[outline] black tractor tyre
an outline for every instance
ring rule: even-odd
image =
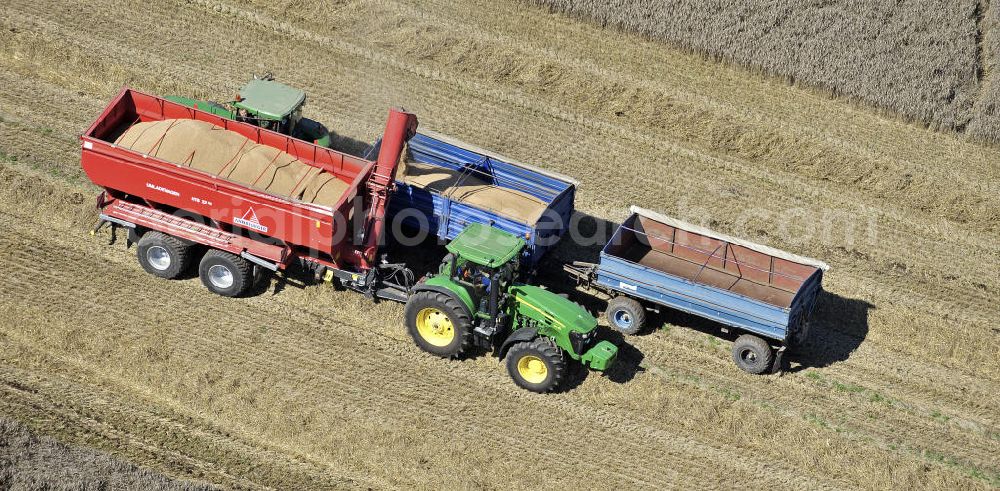
[[[190,265],[192,256],[192,246],[180,239],[158,231],[149,231],[142,235],[137,245],[137,259],[143,269],[152,275],[167,279],[175,279],[184,273]]]
[[[734,343],[732,351],[733,360],[740,369],[752,374],[762,374],[767,372],[770,368],[774,360],[774,352],[768,342],[757,336],[749,334],[743,334]]]
[[[266,289],[265,286],[268,285],[275,272],[258,265],[252,265],[252,274],[251,278],[252,284],[252,288],[257,288]]]
[[[632,298],[624,296],[617,296],[609,301],[606,313],[606,317],[610,327],[626,335],[634,335],[642,331],[646,324],[646,310],[638,301]]]
[[[509,375],[519,387],[538,393],[550,392],[559,388],[565,378],[567,370],[567,364],[562,350],[548,337],[539,337],[529,341],[519,342],[510,347],[506,357],[506,364]],[[537,368],[543,365],[544,371]]]
[[[405,304],[404,315],[408,332],[418,347],[427,352],[445,358],[456,358],[469,351],[472,345],[472,321],[467,311],[456,298],[437,291],[421,291],[412,295]]]
[[[199,276],[204,286],[211,292],[228,297],[238,297],[247,293],[254,283],[252,264],[240,257],[227,252],[211,248],[203,257],[199,265]]]

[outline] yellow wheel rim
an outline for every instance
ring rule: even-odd
[[[517,365],[517,369],[520,376],[529,383],[536,384],[540,384],[546,379],[548,372],[548,368],[545,362],[539,357],[532,355],[526,355],[518,360]]]
[[[419,311],[416,318],[416,324],[417,330],[422,338],[432,345],[439,347],[447,346],[454,340],[455,334],[453,323],[450,318],[443,312],[435,308],[429,307]]]

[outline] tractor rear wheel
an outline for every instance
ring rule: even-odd
[[[199,265],[199,275],[204,286],[214,293],[229,297],[237,297],[246,293],[254,284],[251,264],[243,258],[221,250],[213,249],[206,252]]]
[[[626,335],[634,335],[638,333],[645,327],[646,321],[646,312],[643,306],[636,300],[632,298],[624,296],[618,296],[609,301],[607,309],[606,316],[610,326],[614,329]]]
[[[441,357],[458,357],[468,350],[472,343],[472,322],[466,310],[454,297],[435,291],[420,291],[411,296],[405,306],[404,314],[409,335],[413,338],[418,347],[425,351]]]
[[[517,385],[527,390],[540,393],[549,392],[556,389],[561,385],[567,368],[565,358],[562,351],[549,337],[538,337],[531,341],[521,342],[515,344],[508,350],[506,363],[509,374]]]
[[[774,353],[770,345],[763,338],[749,334],[742,335],[734,342],[732,355],[734,361],[738,367],[747,372],[753,374],[762,374],[768,371],[774,359]]]
[[[145,271],[161,278],[174,279],[180,276],[189,267],[191,260],[191,245],[177,238],[158,231],[148,231],[140,238],[137,248],[137,259]]]

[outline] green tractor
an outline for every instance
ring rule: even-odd
[[[208,112],[224,118],[246,122],[325,147],[330,147],[332,140],[328,129],[321,123],[302,117],[302,108],[305,102],[305,92],[275,81],[269,74],[262,78],[251,80],[241,88],[235,101],[220,103],[199,100],[177,96],[166,96],[167,100]]]
[[[440,357],[458,357],[477,347],[492,349],[506,364],[509,374],[520,387],[535,392],[546,392],[556,389],[566,376],[568,359],[580,362],[592,369],[602,371],[614,364],[619,349],[609,341],[596,341],[597,320],[582,307],[561,296],[539,287],[519,283],[519,259],[526,245],[523,239],[486,225],[471,224],[447,245],[448,253],[442,262],[438,274],[423,278],[412,290],[405,308],[405,318],[409,333],[421,349]]]

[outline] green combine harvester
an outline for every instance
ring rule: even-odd
[[[437,274],[426,277],[413,287],[405,309],[406,324],[410,334],[421,349],[442,357],[459,357],[476,347],[491,349],[506,363],[509,374],[520,387],[536,392],[547,392],[558,388],[566,374],[568,359],[580,362],[592,369],[602,371],[610,367],[616,359],[618,348],[607,340],[596,340],[597,320],[582,307],[561,296],[539,287],[519,283],[519,258],[526,246],[523,239],[494,228],[479,224],[471,224],[446,246],[448,251]]]
[[[332,140],[328,129],[321,123],[302,117],[302,108],[305,103],[306,96],[304,91],[274,81],[271,76],[250,81],[242,87],[234,101],[223,103],[199,100],[180,96],[168,96],[164,99],[226,118],[249,123],[270,130],[325,147],[330,147]]]

